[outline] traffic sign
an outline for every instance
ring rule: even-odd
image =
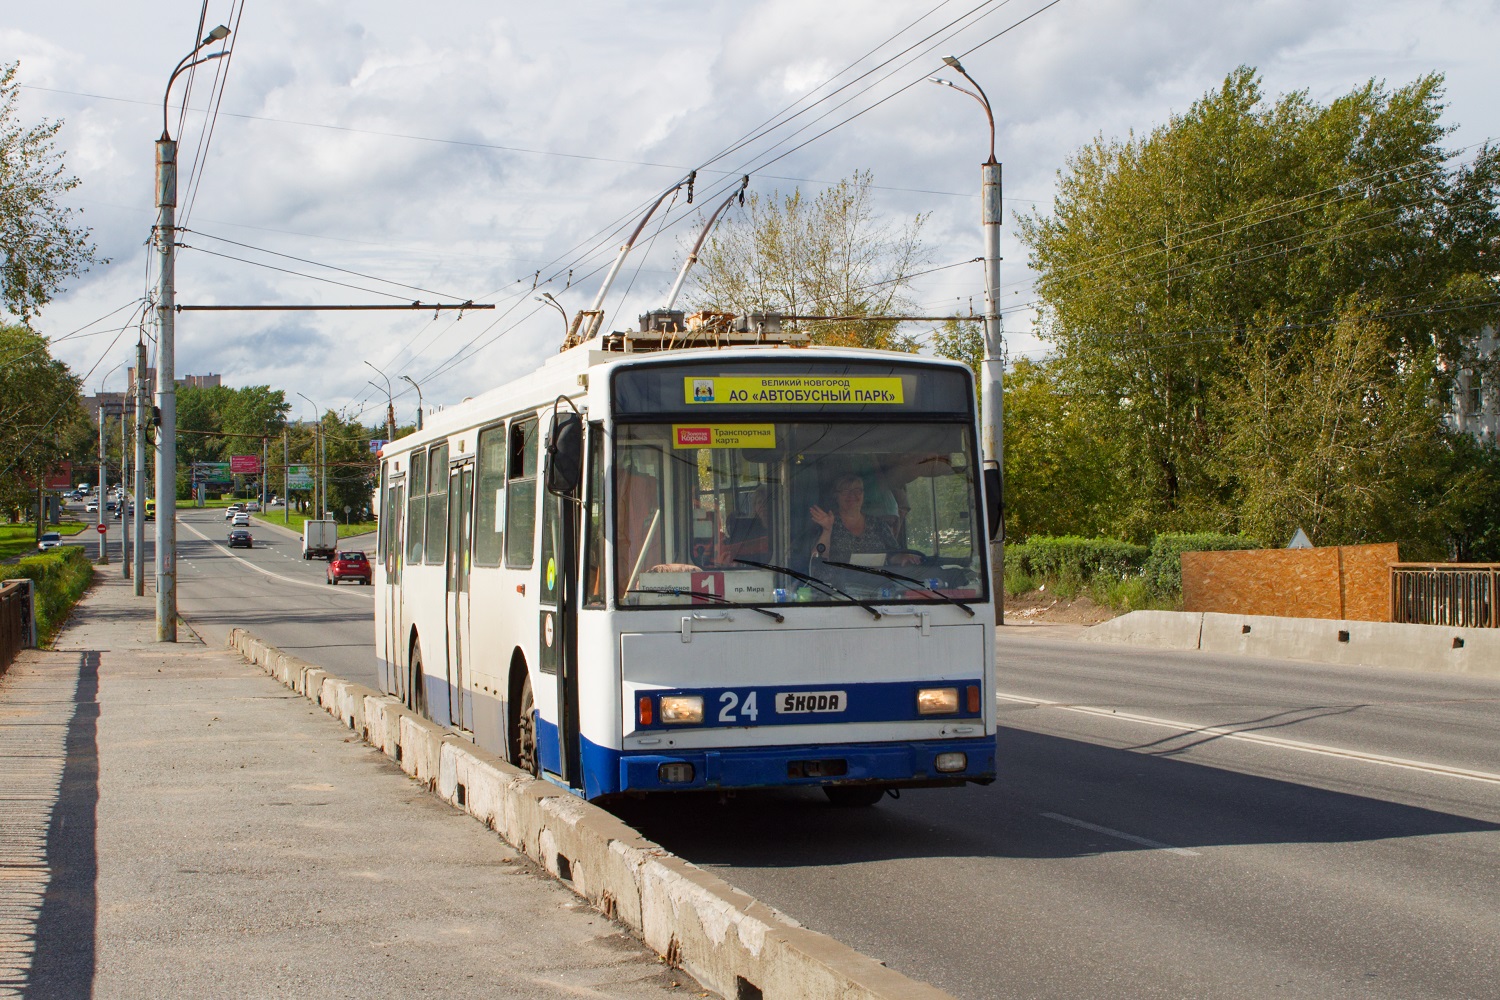
[[[96,527],[96,531],[101,534],[106,533],[108,529],[106,524],[98,524]]]

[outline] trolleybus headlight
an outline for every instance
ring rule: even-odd
[[[664,724],[684,724],[701,723],[703,719],[703,700],[702,696],[676,695],[668,695],[660,697],[660,721]]]
[[[917,693],[917,705],[919,714],[923,715],[944,714],[955,714],[958,710],[958,691],[956,687],[919,689]]]
[[[934,765],[937,771],[947,773],[963,771],[967,766],[967,754],[962,752],[944,752],[936,755],[934,759]]]

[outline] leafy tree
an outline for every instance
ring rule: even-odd
[[[1449,374],[1472,359],[1479,328],[1497,316],[1494,248],[1500,238],[1500,148],[1481,146],[1468,166],[1450,170],[1442,147],[1441,76],[1429,75],[1393,92],[1373,81],[1323,106],[1301,91],[1268,101],[1253,70],[1242,67],[1185,112],[1143,137],[1094,141],[1068,160],[1051,213],[1023,216],[1021,231],[1040,279],[1041,329],[1055,347],[1058,383],[1086,410],[1090,430],[1114,449],[1122,466],[1111,531],[1139,538],[1163,529],[1273,532],[1291,521],[1321,523],[1327,543],[1413,531],[1433,542],[1432,458],[1443,451],[1435,413]],[[1340,412],[1339,435],[1304,438],[1334,411]],[[1400,496],[1417,511],[1398,518],[1387,504]],[[1276,417],[1259,433],[1245,422],[1255,413]],[[1345,461],[1363,446],[1378,452]]]
[[[24,326],[0,325],[0,505],[13,520],[37,500],[39,486],[64,458],[79,457],[70,454],[78,423],[88,423],[82,407],[79,381],[64,363],[51,357],[46,339]],[[38,517],[38,534],[42,528]]]
[[[4,254],[0,267],[0,303],[24,322],[33,318],[67,279],[84,272],[95,259],[95,248],[89,241],[90,229],[74,225],[74,210],[59,205],[58,198],[79,185],[78,178],[66,175],[61,156],[53,144],[62,122],[45,122],[27,129],[18,122],[18,62],[0,66],[0,251]]]
[[[753,192],[748,196],[744,218],[723,218],[700,255],[691,299],[696,308],[736,313],[777,312],[787,315],[876,316],[909,313],[913,305],[906,296],[913,272],[930,259],[920,236],[926,217],[920,214],[903,225],[878,222],[869,200],[873,174],[862,170],[809,200],[798,189],[786,197],[775,191],[767,198]],[[806,325],[816,342],[873,348],[916,349],[915,341],[896,332],[897,322],[859,320]]]
[[[351,509],[351,518],[359,521],[361,512],[369,509],[376,482],[377,466],[374,454],[369,449],[369,441],[383,436],[384,427],[366,427],[354,421],[343,419],[341,415],[329,411],[323,415],[322,426],[325,437],[325,455],[328,466],[328,488],[330,508],[338,519],[342,520],[345,506]]]

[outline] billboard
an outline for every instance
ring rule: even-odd
[[[312,467],[304,465],[292,465],[287,467],[286,481],[288,489],[310,489],[313,484]]]
[[[195,462],[192,467],[192,477],[194,482],[202,482],[218,484],[228,484],[231,480],[230,463]]]
[[[260,457],[256,455],[232,455],[230,462],[230,472],[235,475],[252,475],[257,474],[261,471]]]

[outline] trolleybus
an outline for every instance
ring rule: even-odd
[[[381,684],[411,708],[527,770],[589,798],[679,790],[820,786],[837,804],[873,804],[889,789],[991,782],[995,776],[994,611],[987,560],[991,513],[979,461],[974,379],[962,364],[900,353],[801,346],[794,336],[721,336],[684,347],[632,333],[597,338],[559,353],[536,371],[431,417],[424,429],[384,446],[380,468],[376,638]]]

